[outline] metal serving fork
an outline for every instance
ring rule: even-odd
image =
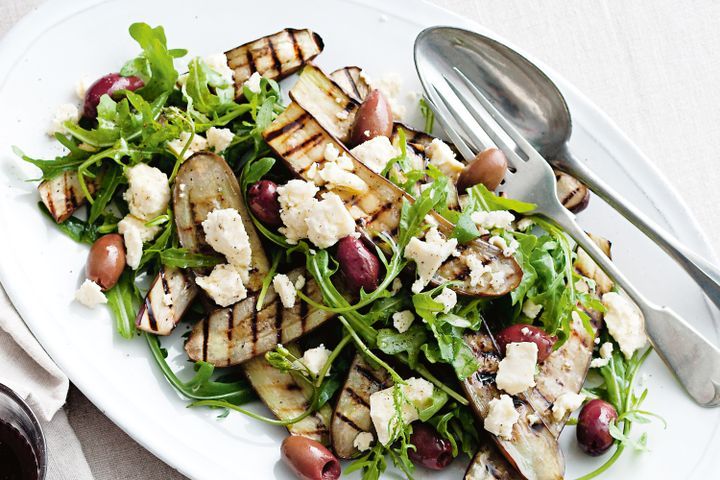
[[[616,284],[625,291],[638,306],[644,316],[646,333],[660,356],[694,400],[700,405],[708,407],[720,406],[720,350],[677,314],[667,307],[654,304],[644,297],[579,226],[570,212],[563,207],[557,197],[555,175],[547,162],[518,132],[458,68],[454,68],[452,79],[438,73],[436,77],[424,76],[423,83],[430,105],[443,129],[465,159],[469,161],[493,142],[507,155],[510,169],[498,191],[510,197],[538,205],[533,213],[543,216],[561,228],[581,246]]]

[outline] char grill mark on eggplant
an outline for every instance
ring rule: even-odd
[[[245,374],[260,398],[278,419],[285,420],[300,416],[309,406],[309,402],[312,396],[312,390],[301,380],[296,378],[290,373],[285,373],[273,367],[262,357],[257,357],[245,362],[242,367]],[[329,445],[329,429],[331,410],[329,405],[325,405],[316,412],[302,420],[287,426],[289,433],[309,438],[319,442],[325,445]],[[299,349],[293,344],[286,347],[296,356],[301,356]]]
[[[234,79],[237,98],[243,95],[243,85],[253,73],[257,72],[265,78],[279,80],[295,73],[298,69],[321,53],[324,47],[322,37],[308,29],[296,29],[288,28],[270,35],[262,37],[225,52],[229,68],[234,71]]]
[[[303,315],[303,302],[298,299],[292,309],[284,308],[272,286],[270,286],[264,299],[263,308],[256,310],[257,296],[252,295],[230,307],[216,310],[195,325],[185,346],[188,356],[195,361],[205,361],[219,367],[239,364],[273,349],[280,343],[284,344],[298,338],[333,317],[332,313],[310,307]],[[313,279],[308,279],[303,288],[304,293],[316,302],[322,302],[322,295]],[[305,269],[299,268],[287,273],[293,283]]]
[[[362,69],[356,66],[348,66],[334,71],[329,76],[344,92],[356,102],[361,103],[370,92],[371,88],[363,76],[361,75]]]
[[[38,189],[42,202],[57,223],[62,223],[70,217],[78,208],[84,204],[86,199],[83,192],[76,172],[72,171],[65,171],[54,178],[46,180],[39,184]],[[94,193],[94,184],[88,181],[87,185],[90,193]]]
[[[342,192],[338,193],[363,232],[370,237],[372,232],[386,232],[394,236],[397,232],[403,198],[412,203],[413,198],[384,178],[374,172],[352,157],[349,151],[322,128],[316,119],[293,101],[263,134],[270,147],[286,162],[290,169],[303,179],[308,180],[307,172],[314,162],[321,168],[325,162],[324,153],[325,146],[330,143],[353,160],[354,173],[368,185],[368,191],[361,195],[349,195]],[[476,240],[461,247],[461,251],[470,254],[476,254],[495,270],[505,272],[506,282],[499,286],[471,286],[468,280],[463,280],[461,285],[453,288],[460,293],[476,296],[498,296],[506,294],[518,285],[523,274],[516,261],[510,257],[504,257],[497,248],[481,240]],[[467,268],[462,256],[451,257],[440,267],[434,279],[437,284],[453,280]],[[435,212],[429,213],[438,224],[438,229],[449,238],[454,226]]]
[[[172,267],[162,266],[152,284],[136,317],[136,325],[138,329],[158,335],[169,335],[175,327],[190,304],[197,294],[197,287],[187,274],[180,269]]]
[[[541,419],[554,436],[558,437],[572,412],[567,413],[560,421],[554,419],[551,413],[552,402],[562,393],[566,391],[577,393],[581,389],[588,371],[594,347],[594,338],[585,329],[581,322],[574,320],[570,338],[557,350],[552,353],[539,367],[539,371],[536,377],[536,394],[527,397]],[[482,445],[467,471],[465,479],[470,480],[474,478],[471,473],[479,474],[483,472],[496,473],[495,478],[505,480],[522,479],[521,475],[510,468],[507,461],[492,444]],[[600,297],[612,289],[612,283],[584,251],[578,249],[578,257],[575,264],[575,270],[580,274],[595,281],[597,286],[596,296]],[[590,236],[609,257],[611,253],[609,241],[594,235]],[[602,324],[602,315],[594,311],[587,311],[591,318],[591,322],[597,333]]]
[[[369,402],[370,395],[392,385],[389,375],[383,368],[372,368],[359,352],[355,357],[348,372],[348,376],[339,397],[333,414],[331,426],[331,438],[333,450],[339,458],[347,459],[356,456],[359,452],[353,444],[355,437],[362,432],[372,432],[373,428],[370,415]]]

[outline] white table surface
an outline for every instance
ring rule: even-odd
[[[694,0],[690,2],[667,0],[649,0],[629,2],[621,0],[544,0],[433,0],[439,5],[484,24],[552,67],[573,83],[612,118],[668,178],[697,217],[716,251],[720,251],[720,167],[720,64],[717,60],[720,38],[717,21],[720,16],[720,3],[716,0]],[[71,388],[66,409],[68,417],[80,440],[95,479],[175,479],[184,478],[137,444],[113,424],[76,389]],[[0,0],[0,37],[18,20],[40,4],[43,0]]]

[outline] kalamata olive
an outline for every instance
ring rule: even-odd
[[[99,238],[93,243],[88,256],[86,267],[86,277],[98,284],[103,290],[107,290],[113,287],[117,282],[126,264],[126,256],[123,239],[119,234],[108,234]]]
[[[393,126],[393,115],[389,103],[383,94],[378,90],[373,90],[365,99],[359,108],[351,131],[350,142],[351,146],[356,146],[377,136],[382,136],[391,137]]]
[[[495,338],[502,354],[504,355],[507,344],[511,343],[532,342],[536,344],[538,348],[538,363],[543,362],[552,352],[553,347],[558,337],[548,335],[544,330],[531,325],[517,324],[507,327],[498,333]]]
[[[249,207],[255,216],[264,223],[270,226],[282,226],[282,221],[280,215],[280,205],[278,199],[277,184],[269,180],[260,180],[251,186],[248,190],[248,199]]]
[[[291,435],[284,440],[281,446],[281,454],[283,460],[301,480],[335,480],[339,478],[341,473],[341,468],[338,459],[324,446],[318,442],[304,437]]]
[[[420,465],[432,470],[441,470],[448,466],[453,460],[451,443],[440,435],[432,426],[422,423],[413,424],[413,432],[410,438],[410,443],[415,446],[416,450],[408,449],[408,455],[415,464]]]
[[[122,77],[119,73],[111,73],[102,77],[93,83],[87,90],[84,101],[83,112],[83,117],[94,119],[97,115],[97,107],[103,94],[107,94],[112,97],[115,92],[122,90],[134,91],[144,86],[143,80],[135,76]]]
[[[362,287],[366,293],[373,291],[377,288],[378,284],[380,269],[380,263],[378,257],[372,252],[367,247],[361,240],[348,235],[338,242],[337,257],[341,271],[347,281],[349,288],[354,291],[359,291]]]
[[[592,456],[598,456],[604,453],[612,446],[614,439],[611,435],[609,429],[609,425],[617,419],[618,415],[614,407],[608,402],[598,399],[594,399],[587,403],[582,409],[579,415],[576,434],[579,445],[584,452]]]
[[[495,190],[501,183],[505,175],[507,168],[507,159],[504,153],[497,148],[491,147],[481,152],[465,166],[458,179],[457,184],[458,191],[462,192],[471,187],[478,184],[482,184],[491,191]]]

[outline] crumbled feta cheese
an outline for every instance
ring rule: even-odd
[[[226,307],[235,303],[247,297],[247,291],[243,283],[243,272],[238,271],[233,265],[226,264],[222,264],[214,267],[209,276],[197,276],[195,280],[196,284],[202,288],[213,300],[217,304],[222,307]]]
[[[82,304],[89,308],[93,308],[99,304],[103,304],[107,303],[107,299],[100,286],[96,283],[88,279],[86,279],[75,294],[75,299]]]
[[[307,228],[307,238],[319,248],[327,248],[333,245],[343,238],[352,234],[355,230],[356,225],[354,220],[348,211],[340,197],[333,193],[330,192],[323,194],[323,200],[315,203],[305,221]]]
[[[343,154],[338,157],[336,162],[338,167],[349,172],[353,172],[355,170],[355,166],[352,159],[346,155]]]
[[[199,151],[206,150],[208,147],[208,143],[206,139],[199,134],[194,134],[194,136],[189,132],[182,132],[177,139],[167,142],[167,146],[174,154],[179,156],[189,141],[190,143],[184,153],[182,158],[187,159],[195,153]],[[192,136],[192,141],[189,139]]]
[[[497,387],[513,395],[520,393],[535,385],[534,375],[537,362],[538,349],[536,344],[532,342],[511,342],[506,347],[506,354],[502,361],[499,363],[496,378]]]
[[[323,152],[323,156],[326,161],[331,162],[335,162],[338,158],[340,154],[339,150],[332,142],[328,142],[325,146]]]
[[[418,275],[418,279],[412,284],[412,292],[419,293],[430,282],[434,274],[442,264],[454,251],[457,245],[457,239],[444,239],[436,228],[432,228],[426,233],[424,242],[414,237],[409,241],[404,252],[405,257],[415,262]]]
[[[232,142],[234,138],[234,134],[230,129],[212,127],[206,131],[207,146],[217,153],[223,152]]]
[[[596,337],[594,341],[595,346],[596,345],[599,345],[600,341],[601,341],[599,337]]]
[[[532,413],[527,416],[527,419],[530,426],[541,423],[540,422],[540,416],[536,413]]]
[[[606,359],[610,359],[614,348],[612,343],[610,342],[606,342],[600,347],[599,351],[601,358]]]
[[[165,212],[171,197],[170,188],[168,182],[168,177],[161,171],[144,163],[140,163],[126,170],[129,186],[124,196],[131,214],[140,219],[148,221],[153,219]]]
[[[359,177],[355,174],[341,168],[337,163],[331,162],[326,162],[323,169],[319,171],[319,175],[322,180],[327,183],[327,188],[333,190],[341,190],[346,191],[352,194],[360,194],[368,191],[368,185]]]
[[[457,302],[457,296],[456,292],[449,288],[444,288],[439,295],[434,298],[435,301],[443,304],[444,308],[443,313],[449,313],[453,309]]]
[[[512,431],[513,427],[517,422],[519,418],[519,414],[516,410],[511,397],[503,393],[499,398],[492,399],[489,403],[489,411],[484,420],[484,427],[488,432],[505,439],[510,439],[512,436]]]
[[[92,82],[88,76],[83,76],[75,83],[75,92],[78,99],[83,100],[85,99],[87,91]]]
[[[147,226],[145,221],[138,218],[131,214],[127,214],[118,224],[118,233],[123,235],[126,252],[126,263],[133,269],[137,269],[142,258],[143,244],[153,239],[159,232],[161,228],[158,226]]]
[[[359,450],[357,451],[363,452],[369,450],[373,441],[374,441],[374,435],[370,432],[359,432],[353,441],[353,446]]]
[[[290,308],[294,307],[296,299],[296,288],[286,274],[277,274],[273,279],[272,284],[282,303],[285,308]]]
[[[75,123],[80,119],[80,113],[77,106],[68,103],[59,105],[55,111],[47,131],[48,135],[53,136],[57,133],[64,134],[68,134],[68,130],[64,124],[69,121]]]
[[[220,75],[224,79],[227,84],[233,84],[234,72],[229,66],[227,56],[223,53],[214,53],[216,54],[209,55],[204,58],[204,61],[208,67]]]
[[[304,276],[302,275],[298,275],[294,285],[296,290],[302,290],[306,284],[306,280]]]
[[[622,353],[629,359],[636,350],[643,347],[647,343],[647,339],[644,328],[644,320],[640,311],[630,300],[618,293],[610,292],[603,295],[602,302],[606,309],[604,319],[609,332],[618,344]]]
[[[328,361],[331,352],[325,348],[321,343],[318,347],[312,348],[305,351],[302,358],[300,360],[305,367],[314,375],[318,375]],[[329,367],[325,375],[329,377],[330,371]]]
[[[465,262],[470,270],[470,285],[474,287],[476,286],[485,287],[492,281],[494,273],[490,265],[485,265],[480,257],[475,254],[465,256]]]
[[[341,121],[346,120],[349,118],[349,112],[346,110],[342,110],[336,113],[336,118]]]
[[[397,387],[392,387],[373,393],[370,397],[370,413],[377,435],[378,441],[385,446],[393,439],[391,435],[397,426],[396,407],[394,397],[394,388],[400,388],[403,397],[408,400],[397,406],[401,413],[402,421],[407,424],[419,419],[419,410],[427,407],[432,402],[433,384],[423,379],[417,378],[408,378],[405,385]]]
[[[499,248],[502,252],[503,256],[508,257],[512,256],[516,252],[520,245],[513,237],[511,240],[509,245],[505,239],[505,238],[495,235],[488,238],[488,243]]]
[[[403,311],[397,312],[392,315],[394,327],[398,330],[399,333],[405,333],[409,329],[415,318],[413,312],[410,310],[405,310]]]
[[[591,361],[589,368],[601,368],[605,366],[609,363],[609,359],[597,358],[593,358]]]
[[[437,167],[442,173],[453,181],[455,182],[464,168],[464,164],[455,158],[455,154],[449,146],[441,140],[436,138],[430,144],[426,149],[425,152],[429,157],[429,163]]]
[[[527,299],[523,304],[522,313],[528,317],[528,318],[533,319],[537,317],[537,316],[543,308],[543,304],[536,304],[531,300]]]
[[[520,231],[525,231],[531,228],[535,223],[533,219],[526,217],[524,217],[518,221],[516,225],[516,229]]]
[[[315,196],[319,190],[313,183],[307,182],[300,180],[290,180],[286,185],[278,187],[278,200],[281,206],[280,215],[285,226],[278,229],[286,238],[289,244],[296,244],[298,240],[307,238],[308,234],[308,227],[305,221],[311,211],[318,202]]]
[[[497,211],[478,211],[471,214],[471,220],[477,224],[483,234],[494,228],[510,229],[511,225],[514,220],[514,215],[508,211],[504,210],[499,210]]]
[[[351,154],[366,166],[376,173],[381,173],[389,161],[397,156],[398,152],[387,137],[383,136],[377,136],[355,147],[351,150]]]
[[[260,93],[261,89],[261,82],[262,76],[258,72],[254,72],[248,79],[248,80],[244,82],[243,86],[248,88],[251,92],[256,93]]]
[[[307,170],[306,169],[305,175],[307,178],[317,185],[320,186],[324,184],[324,182],[319,174],[318,167],[318,163],[313,162]]]
[[[402,282],[399,278],[395,278],[392,283],[390,293],[393,295],[397,294],[400,291],[402,287]]]
[[[573,412],[582,405],[586,397],[584,394],[578,394],[567,391],[559,395],[553,404],[552,409],[553,418],[557,421],[561,421],[567,413]]]
[[[207,217],[202,223],[206,241],[214,250],[224,255],[228,261],[238,270],[244,281],[248,280],[252,252],[247,233],[241,217],[237,210],[230,208],[226,209],[216,209],[209,213]]]

